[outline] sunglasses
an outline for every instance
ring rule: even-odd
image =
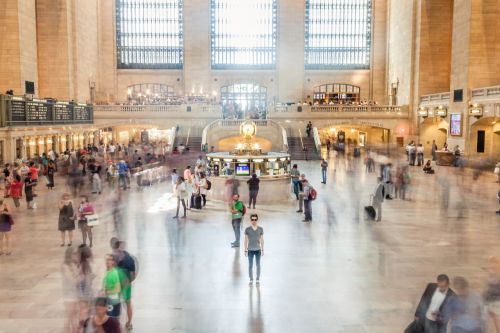
[[[251,219],[251,221],[257,221],[257,219]]]

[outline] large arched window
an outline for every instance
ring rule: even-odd
[[[164,84],[150,83],[142,83],[140,84],[131,85],[127,88],[127,92],[128,100],[129,104],[139,105],[154,104],[176,104],[176,99],[174,93],[174,88],[170,86]]]
[[[236,84],[225,86],[221,88],[221,100],[224,118],[237,119],[249,118],[256,119],[265,119],[267,111],[267,88],[262,86],[250,83],[244,83],[240,84]]]
[[[182,0],[116,0],[116,27],[117,61],[118,68],[129,69],[181,69],[183,62]]]
[[[277,4],[277,0],[211,0],[211,40],[212,68],[217,69],[246,68],[271,69],[275,68],[276,58]]]
[[[306,0],[305,35],[305,63],[306,69],[368,69],[370,65],[372,10],[372,0]]]
[[[314,98],[313,100],[314,104],[345,104],[360,103],[360,87],[348,84],[336,83],[331,83],[329,84],[325,84],[314,87],[314,91],[313,94]]]

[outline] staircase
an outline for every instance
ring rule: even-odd
[[[289,153],[291,156],[291,160],[321,160],[319,153],[317,152],[313,138],[304,137],[302,138],[304,146],[307,151],[307,155],[303,150],[301,141],[300,137],[288,137],[288,143]]]
[[[189,137],[188,143],[186,147],[189,148],[190,153],[191,152],[201,152],[201,149],[202,137],[191,137],[193,136]],[[186,144],[187,137],[180,137],[176,136],[174,142],[174,147],[178,147],[181,144]]]

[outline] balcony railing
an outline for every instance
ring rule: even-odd
[[[325,105],[323,106],[311,106],[311,112],[327,112],[340,113],[344,112],[355,113],[371,113],[369,112],[378,113],[384,113],[386,112],[395,113],[403,111],[401,106],[355,106],[333,105]]]
[[[472,98],[491,97],[500,98],[500,86],[494,86],[490,87],[486,87],[475,89],[472,90]]]
[[[185,104],[179,105],[94,105],[94,111],[99,112],[111,112],[140,113],[144,112],[163,113],[194,112],[209,112],[214,113],[221,112],[221,109],[219,105],[203,104],[195,104],[191,105]]]

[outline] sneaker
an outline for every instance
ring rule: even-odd
[[[234,248],[240,247],[240,245],[235,243],[231,243],[231,247]]]
[[[295,212],[300,213],[304,212],[302,211],[304,210],[298,210]]]
[[[253,280],[250,280],[249,283],[249,285],[252,285],[253,284]]]
[[[256,281],[257,286],[259,283],[260,285],[260,280],[258,278]]]

